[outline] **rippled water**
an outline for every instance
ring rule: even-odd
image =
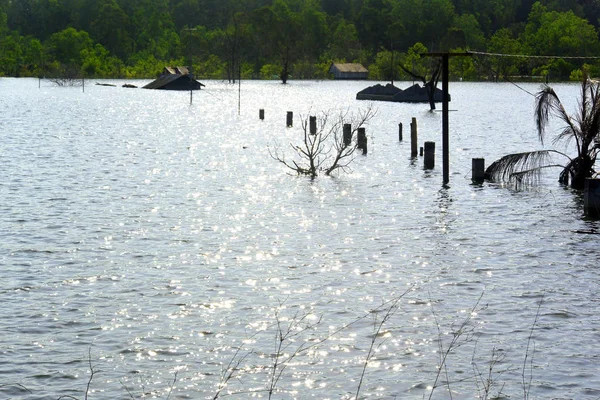
[[[598,223],[583,218],[580,195],[557,185],[557,171],[545,174],[539,186],[519,192],[493,184],[471,185],[471,157],[485,157],[487,164],[505,153],[539,148],[533,123],[533,96],[511,84],[451,83],[451,181],[448,188],[441,187],[441,113],[429,113],[426,105],[376,103],[377,115],[368,125],[369,155],[356,157],[349,173],[314,180],[293,176],[269,156],[269,149],[286,151],[302,137],[299,117],[326,111],[331,115],[363,109],[370,103],[354,101],[355,93],[368,85],[364,82],[242,82],[240,98],[237,86],[212,81],[189,102],[189,94],[89,85],[83,88],[60,88],[28,79],[0,79],[0,164],[0,236],[0,398],[48,399],[66,395],[83,398],[90,380],[89,398],[213,398],[226,380],[221,396],[244,398],[255,397],[283,399],[350,399],[355,395],[362,375],[361,399],[426,398],[435,383],[441,355],[448,354],[432,397],[458,399],[478,396],[492,364],[493,394],[538,398],[600,398],[599,265],[598,235],[580,233],[599,229]],[[403,122],[406,138],[412,116],[419,120],[419,141],[437,141],[436,170],[424,172],[421,158],[410,160],[410,142],[398,143],[398,123]],[[578,85],[558,84],[555,90],[574,108]],[[295,112],[295,127],[285,128],[287,110]],[[237,368],[231,380],[223,375],[228,366]],[[522,88],[535,93],[537,84],[524,84]],[[258,109],[265,108],[266,120],[259,121]]]

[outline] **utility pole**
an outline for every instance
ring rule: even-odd
[[[442,121],[443,171],[443,185],[447,185],[449,182],[449,58],[456,56],[471,56],[471,53],[432,52],[434,53],[427,53],[421,54],[421,56],[432,57],[442,57],[442,89],[443,93],[442,110]]]

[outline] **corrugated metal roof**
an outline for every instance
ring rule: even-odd
[[[170,74],[175,75],[173,74],[187,75],[189,72],[188,68],[183,66],[173,67],[169,66],[165,66],[163,72],[163,74]]]
[[[178,79],[182,77],[182,75],[178,74],[164,74],[154,81],[144,86],[143,88],[150,89],[159,89]]]
[[[187,90],[198,90],[205,85],[195,80],[190,78],[189,75],[173,74],[174,75],[167,74],[163,75],[154,81],[144,86],[143,88],[148,89],[164,89]],[[180,80],[184,81],[182,82],[173,83]]]

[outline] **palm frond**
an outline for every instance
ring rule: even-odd
[[[596,140],[600,140],[600,83],[590,81],[590,88],[589,86],[591,108],[586,122],[585,130],[582,130],[584,134],[582,140],[583,146],[582,152],[586,152],[591,144]]]
[[[565,154],[552,150],[541,150],[536,151],[512,154],[507,155],[494,162],[486,169],[485,174],[486,178],[492,181],[501,182],[507,182],[532,183],[536,181],[542,169],[550,167],[564,167],[561,165],[553,164],[551,154],[554,153],[560,154],[566,157]]]
[[[541,91],[536,94],[536,99],[535,120],[540,142],[543,144],[547,125],[548,126],[550,115],[552,114],[565,122],[565,124],[573,129],[574,127],[572,119],[566,111],[556,93],[551,87],[545,86]],[[574,128],[573,133],[576,132]]]
[[[578,137],[581,137],[581,130],[576,128],[574,131],[573,126],[567,125],[553,138],[552,143],[555,145],[560,142],[564,142],[564,146],[568,146],[571,141],[575,140],[579,143]]]

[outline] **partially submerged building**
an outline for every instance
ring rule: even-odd
[[[205,85],[195,80],[189,72],[188,67],[165,67],[159,77],[154,81],[144,86],[143,88],[150,89],[173,90],[182,90],[186,91],[191,90],[199,90]]]
[[[334,79],[339,80],[366,80],[368,77],[368,70],[362,65],[358,63],[334,63],[330,66],[329,73],[333,74]]]
[[[369,87],[357,93],[356,98],[358,100],[365,100],[386,101],[395,102],[418,103],[428,103],[429,101],[428,93],[426,88],[416,84],[404,90],[403,90],[389,83],[384,86],[379,84]],[[434,90],[434,102],[443,102],[443,91],[437,88]],[[450,94],[448,97],[450,101]]]

